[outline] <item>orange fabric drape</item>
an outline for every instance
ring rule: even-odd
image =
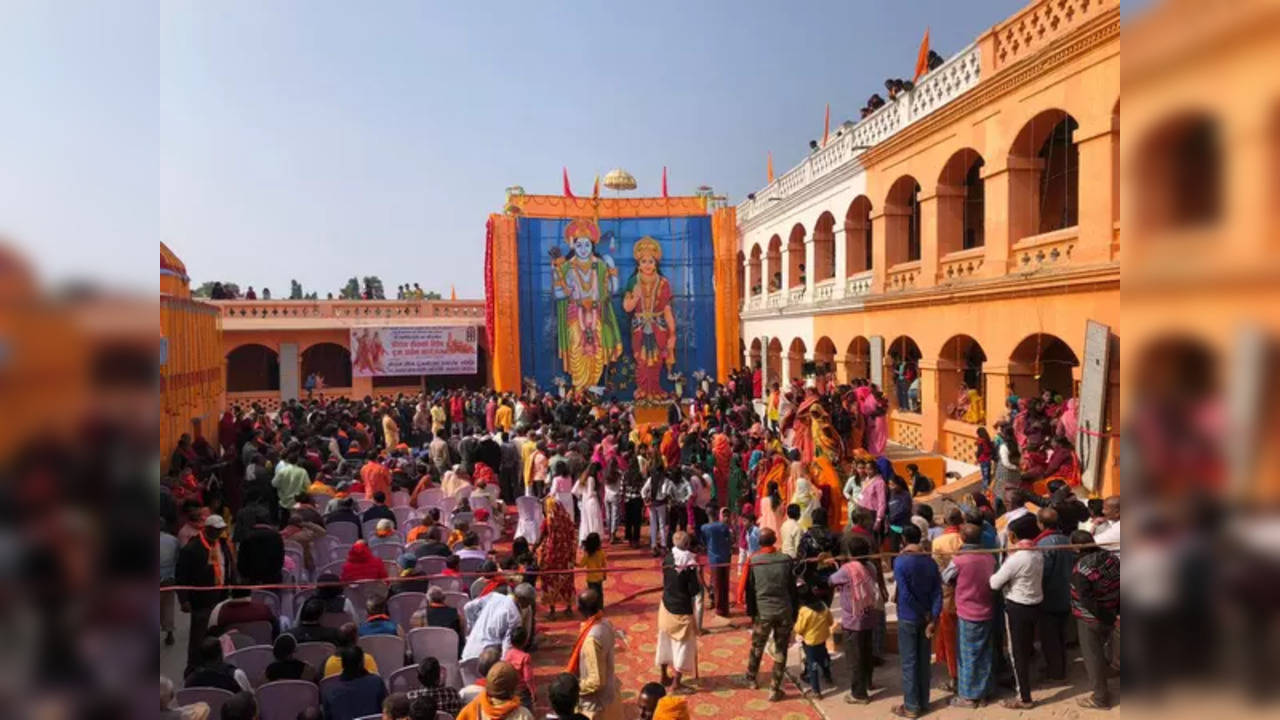
[[[740,336],[739,310],[741,304],[742,290],[739,286],[739,277],[736,208],[728,207],[715,210],[712,216],[712,234],[714,253],[714,270],[717,364],[717,377],[720,383],[728,382],[729,373],[738,367],[740,356],[739,352]]]
[[[490,348],[492,383],[494,388],[501,392],[518,392],[521,388],[521,365],[519,353],[519,322],[516,218],[511,215],[495,214],[490,216],[493,228],[492,269],[491,285],[494,294],[493,301],[495,308],[493,344]]]

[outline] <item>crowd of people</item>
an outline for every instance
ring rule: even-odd
[[[621,718],[622,688],[614,671],[615,631],[605,612],[610,547],[647,548],[663,569],[655,655],[658,678],[637,695],[645,717],[688,717],[681,696],[692,691],[705,604],[722,617],[744,611],[753,621],[744,683],[754,686],[766,650],[774,659],[769,699],[782,699],[787,648],[799,638],[806,694],[820,695],[833,680],[829,644],[838,634],[852,677],[847,702],[869,703],[874,668],[883,662],[887,603],[895,602],[904,691],[895,714],[913,718],[928,710],[933,659],[946,671],[953,704],[974,708],[994,697],[1005,680],[1016,692],[1006,705],[1031,707],[1032,659],[1039,656],[1051,681],[1065,677],[1065,641],[1073,624],[1094,691],[1081,704],[1107,706],[1108,653],[1118,621],[1119,500],[1080,501],[1072,401],[1013,398],[988,447],[978,444],[983,484],[934,518],[939,479],[925,477],[914,464],[900,473],[885,455],[887,400],[874,384],[762,389],[759,371],[741,370],[722,385],[703,381],[692,403],[671,406],[666,424],[637,425],[628,403],[586,394],[443,391],[411,397],[287,401],[278,412],[231,407],[212,438],[183,436],[172,454],[162,493],[161,583],[184,589],[162,593],[161,631],[171,644],[178,603],[191,619],[184,683],[246,693],[249,680],[223,660],[228,629],[254,620],[270,623],[275,661],[266,679],[324,680],[316,712],[331,720],[384,712],[384,717],[433,717],[437,709],[464,718],[530,718],[536,695],[532,671],[539,645],[537,606],[551,619],[576,611],[583,621],[565,672],[548,686],[553,717]],[[459,633],[458,662],[472,670],[475,681],[459,689],[447,684],[437,656],[415,657],[421,689],[391,695],[361,637],[405,634],[417,627],[447,627]],[[317,585],[292,619],[242,586],[300,583],[305,577]],[[330,641],[337,651],[318,669],[294,657],[299,642]],[[323,551],[342,522],[355,529],[344,558],[335,565]],[[425,593],[405,622],[393,621],[388,610],[397,594]],[[344,587],[359,587],[365,604],[358,613]],[[446,602],[447,589],[467,594],[461,607]]]

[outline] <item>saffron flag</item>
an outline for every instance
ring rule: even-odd
[[[827,144],[829,135],[830,113],[830,107],[828,102],[826,105],[824,120],[824,129],[822,143],[823,147]]]
[[[451,283],[451,292],[450,301],[456,301],[457,299],[456,291],[456,287]]]
[[[569,178],[567,171],[567,167],[562,167],[563,191],[563,195],[566,197],[571,198],[575,197],[571,190]]]
[[[663,199],[668,197],[668,185],[667,168],[668,167],[664,166],[663,170],[661,190],[662,195]]]
[[[771,150],[767,156],[767,183],[771,184],[774,180],[774,173]]]
[[[919,80],[922,75],[928,72],[928,67],[929,45],[930,41],[928,28],[926,28],[918,53],[913,80],[913,83]]]
[[[594,180],[592,194],[592,199],[599,199],[599,176],[597,175]]]

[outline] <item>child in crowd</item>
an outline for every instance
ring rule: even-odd
[[[985,427],[979,427],[976,432],[975,451],[977,463],[981,472],[982,484],[982,491],[986,492],[990,488],[993,464],[995,453],[995,448],[989,433]]]
[[[511,632],[510,638],[511,646],[503,656],[503,660],[511,665],[516,671],[520,679],[518,690],[522,703],[528,710],[533,710],[533,699],[535,695],[533,667],[532,661],[528,646],[529,642],[529,634],[525,626],[517,626]]]
[[[655,682],[651,682],[644,685],[637,697],[636,703],[639,711],[639,720],[652,720],[657,706],[660,700],[666,696],[666,690],[662,684]]]
[[[617,542],[616,531],[622,512],[622,498],[620,484],[620,472],[613,471],[606,474],[604,498],[606,511],[607,526],[611,545]]]
[[[602,608],[604,604],[604,597],[603,586],[605,578],[606,555],[602,547],[602,543],[599,533],[592,532],[587,535],[582,544],[583,554],[576,566],[589,570],[586,574],[586,583],[588,587],[593,588],[600,594]]]
[[[807,678],[810,684],[810,690],[805,691],[806,697],[811,691],[814,696],[821,697],[821,690],[819,672],[825,677],[828,683],[833,683],[830,656],[826,644],[830,636],[833,617],[828,607],[818,598],[807,590],[802,597],[802,602],[793,631],[799,635],[803,643],[804,659],[803,677]]]

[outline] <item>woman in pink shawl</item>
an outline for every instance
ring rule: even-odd
[[[1018,411],[1012,422],[1012,428],[1015,439],[1019,448],[1022,449],[1026,447],[1027,440],[1026,431],[1026,424],[1028,419],[1029,403],[1026,398],[1019,398],[1018,403]]]
[[[1079,403],[1078,398],[1072,397],[1066,401],[1064,409],[1058,419],[1058,434],[1074,444],[1077,438],[1079,418]]]
[[[866,449],[870,454],[878,456],[884,453],[887,443],[887,423],[884,406],[881,402],[872,386],[863,386],[856,390],[858,408],[865,419],[864,441]]]

